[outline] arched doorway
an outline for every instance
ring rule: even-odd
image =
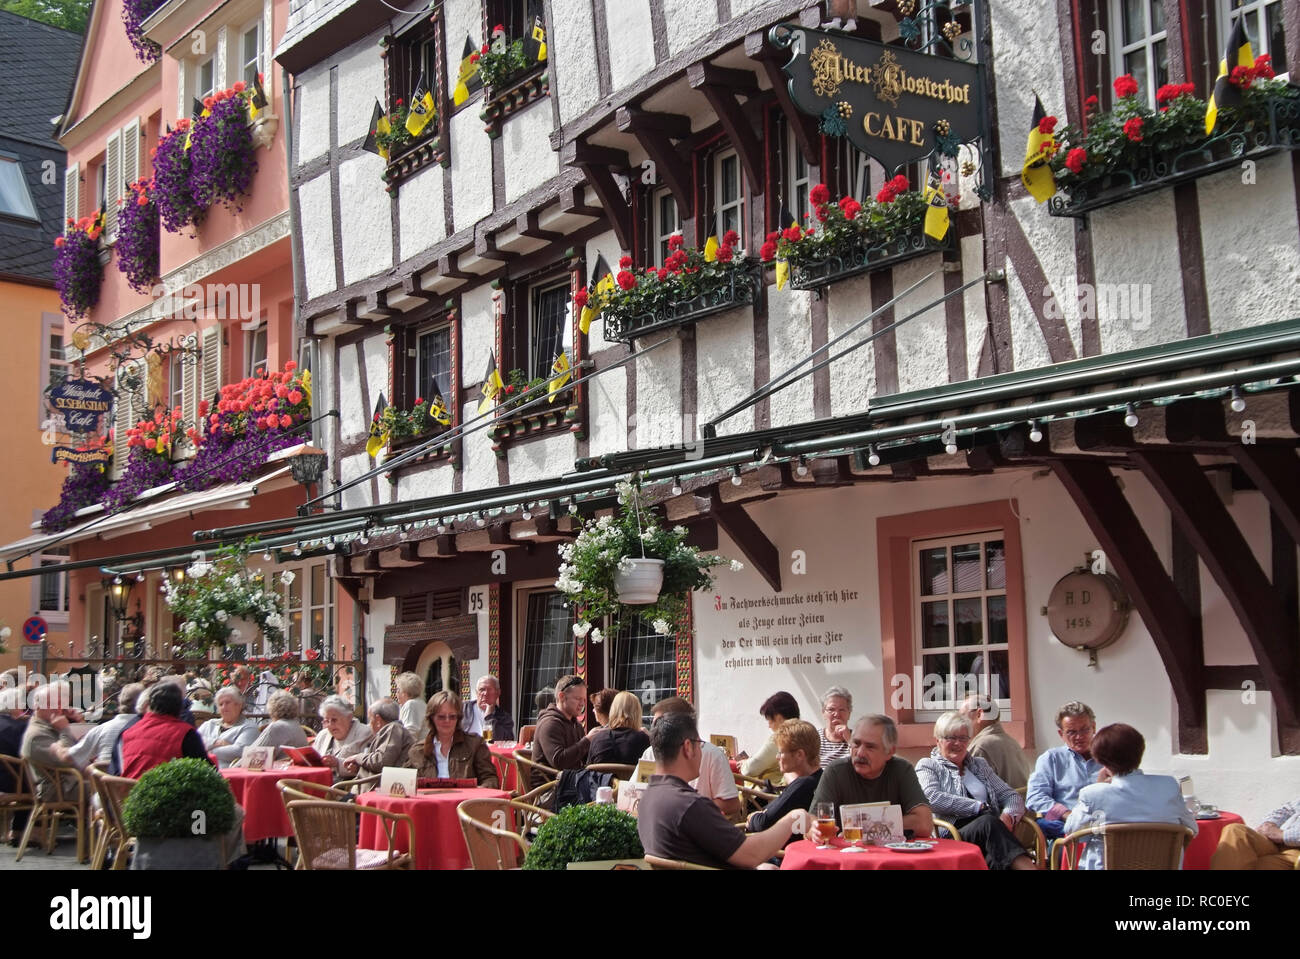
[[[460,693],[460,666],[449,646],[444,642],[435,640],[428,643],[421,652],[414,671],[424,681],[424,697],[426,701],[435,693],[444,690],[449,690],[459,697]]]

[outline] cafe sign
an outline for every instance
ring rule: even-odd
[[[103,445],[85,448],[60,446],[55,447],[52,454],[52,462],[59,463],[85,464],[92,463],[106,463],[112,458],[112,450],[110,446]]]
[[[936,153],[956,157],[960,144],[975,141],[988,142],[983,70],[980,64],[872,41],[841,33],[778,24],[769,31],[769,41],[793,54],[783,68],[791,97],[798,110],[819,118],[823,134],[844,137],[894,174],[901,166]]]
[[[67,431],[73,433],[95,433],[99,431],[100,418],[111,410],[114,398],[113,393],[91,380],[81,379],[77,380],[67,380],[50,388],[48,395],[55,412],[61,415]]]

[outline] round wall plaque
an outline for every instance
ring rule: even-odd
[[[1087,569],[1076,569],[1059,580],[1051,590],[1046,610],[1050,628],[1057,639],[1065,645],[1075,649],[1097,650],[1113,643],[1123,631],[1127,623],[1130,607],[1128,599],[1118,579],[1110,573],[1094,573]]]

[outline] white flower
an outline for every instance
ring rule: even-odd
[[[595,628],[591,630],[590,637],[593,644],[600,644],[603,640],[603,634],[599,628]]]
[[[689,532],[683,525],[678,525],[674,526],[672,531],[674,535],[679,536],[684,536]]]
[[[280,581],[286,586],[291,584],[296,578],[294,573],[290,570],[284,570],[280,576]]]
[[[618,572],[628,573],[634,569],[634,565],[631,561],[631,559],[625,556],[619,559],[617,565]]]
[[[572,628],[573,633],[578,639],[585,638],[592,628],[591,624],[586,622],[580,622],[574,624]]]
[[[9,626],[5,626],[0,629],[0,640],[9,638],[12,634],[12,630]]]
[[[215,613],[216,620],[221,623],[225,623],[228,619],[228,615],[224,609],[218,609]]]
[[[661,618],[653,620],[652,625],[656,634],[666,636],[670,634],[671,630],[670,624],[665,620]]]
[[[650,540],[656,531],[655,527],[651,527],[641,532],[641,540]]]
[[[738,561],[734,560],[731,560],[729,566],[730,570],[734,572],[738,572],[744,570],[744,565]]]

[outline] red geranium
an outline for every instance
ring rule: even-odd
[[[728,229],[724,234],[721,240],[722,245],[735,247],[739,241],[738,233],[733,229]]]
[[[1133,142],[1141,142],[1143,138],[1143,128],[1144,122],[1141,117],[1131,117],[1123,126],[1123,130],[1128,139]]]
[[[1192,95],[1195,90],[1194,84],[1189,83],[1185,84],[1167,84],[1160,87],[1157,92],[1157,102],[1161,104],[1169,103],[1181,96],[1186,95]]]
[[[1254,74],[1256,79],[1272,79],[1276,76],[1271,63],[1271,55],[1267,54],[1263,54],[1256,58],[1254,68]]]
[[[1075,174],[1080,173],[1087,159],[1087,155],[1085,150],[1081,148],[1073,148],[1068,153],[1065,161],[1065,165],[1068,170]]]
[[[792,226],[785,229],[782,234],[783,238],[790,242],[796,242],[803,237],[802,230],[797,226]]]
[[[582,287],[574,295],[574,301],[577,307],[580,309],[584,308],[587,304],[589,299],[589,292],[586,287]]]
[[[479,61],[481,54],[478,52],[474,52],[470,54],[469,61],[472,63],[476,63]]]
[[[733,248],[728,245],[724,244],[719,246],[716,255],[717,262],[727,263],[731,262],[734,256]]]
[[[628,269],[632,267],[633,261],[630,256],[624,256],[620,258],[619,263],[620,268],[624,269]]]
[[[1046,116],[1039,121],[1038,128],[1039,132],[1045,135],[1050,135],[1053,133],[1058,121],[1057,117],[1053,116]]]
[[[809,196],[810,200],[814,205],[821,205],[827,203],[830,198],[830,192],[824,183],[820,183],[811,188]]]
[[[669,270],[665,267],[662,267],[655,271],[657,276],[660,281],[666,281],[671,274]]]
[[[768,240],[761,246],[759,256],[764,261],[770,261],[775,258],[777,250],[777,246],[775,242]]]
[[[677,250],[683,246],[684,240],[681,234],[674,234],[670,235],[667,241],[667,245],[670,250]]]
[[[625,290],[629,290],[636,286],[636,280],[635,275],[625,269],[619,271],[616,277],[616,281],[621,288]]]
[[[1138,92],[1138,84],[1130,74],[1125,74],[1116,78],[1113,85],[1116,95],[1121,98],[1134,95]]]
[[[1093,112],[1099,108],[1099,101],[1097,95],[1090,95],[1085,101],[1084,106],[1085,112]]]
[[[1244,66],[1236,66],[1232,70],[1229,76],[1229,82],[1244,89],[1246,89],[1250,87],[1255,75],[1253,68]]]
[[[845,197],[840,202],[841,211],[847,220],[854,220],[860,212],[862,208],[860,203],[855,199],[851,197]]]

